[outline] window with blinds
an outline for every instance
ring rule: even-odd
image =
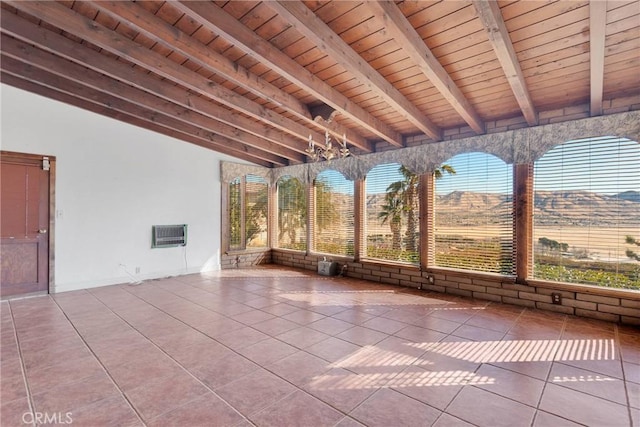
[[[243,202],[242,179],[239,177],[232,180],[229,184],[229,233],[230,239],[229,248],[232,250],[242,249],[243,241],[242,237],[243,233],[243,209],[242,211]]]
[[[484,153],[466,153],[455,156],[443,164],[436,173],[435,187],[436,189],[434,211],[435,221],[435,266],[512,275],[515,271],[514,236],[513,177],[513,168],[494,156]]]
[[[640,289],[640,143],[623,138],[611,137],[602,137],[568,141],[551,149],[534,164],[534,277],[539,279],[622,288]]]
[[[268,200],[268,185],[262,177],[251,175],[237,177],[229,183],[228,199],[229,213],[229,250],[241,250],[250,247],[266,247],[268,243],[267,236]]]
[[[354,183],[346,179],[341,173],[330,169],[322,172],[316,177],[314,184],[314,218],[313,225],[314,245],[313,249],[317,252],[340,255],[354,255]]]
[[[278,237],[277,242],[279,248],[299,250],[306,250],[307,228],[307,204],[305,186],[298,179],[288,176],[284,176],[279,179],[277,183],[278,219]]]
[[[418,262],[419,198],[418,186],[419,182],[419,176],[397,163],[392,163],[375,166],[366,176],[366,256],[370,258],[406,262]]]
[[[267,233],[268,203],[268,186],[266,181],[261,177],[248,174],[245,178],[246,182],[245,187],[245,240],[247,248],[253,248],[264,247],[268,246]]]

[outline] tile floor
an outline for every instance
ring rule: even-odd
[[[309,273],[273,267],[147,281],[140,285],[119,285],[1,303],[1,426],[60,423],[76,425],[149,426],[399,426],[640,426],[640,331],[634,328],[497,304],[340,278],[325,278]]]

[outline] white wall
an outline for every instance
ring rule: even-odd
[[[233,158],[17,89],[1,85],[1,149],[9,151],[56,156],[55,282],[50,291],[57,292],[134,281],[131,275],[140,280],[220,269],[220,180],[219,165],[221,160],[239,161]],[[188,223],[187,247],[151,249],[151,227],[155,224],[177,224]]]

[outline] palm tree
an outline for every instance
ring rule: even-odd
[[[401,205],[401,211],[407,214],[407,229],[405,233],[406,251],[413,253],[417,252],[417,242],[416,235],[418,227],[417,214],[419,210],[418,201],[418,194],[419,176],[404,166],[400,166],[399,171],[403,175],[403,180],[392,183],[387,187],[387,196],[393,198],[397,198]],[[434,172],[434,179],[441,179],[445,173],[452,175],[456,173],[454,168],[449,165],[440,165]]]
[[[403,205],[401,199],[392,193],[387,193],[385,197],[385,205],[382,206],[382,211],[378,213],[378,218],[382,220],[381,223],[384,224],[388,221],[389,222],[392,234],[392,249],[397,250],[401,250],[401,245],[402,241],[401,234],[403,210]]]

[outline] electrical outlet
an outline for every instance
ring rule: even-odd
[[[138,266],[136,267],[135,268],[135,274],[139,274],[140,272],[140,267]]]
[[[561,304],[562,302],[562,295],[559,293],[552,293],[551,295],[553,304]]]
[[[429,284],[433,285],[435,281],[435,279],[433,275],[429,275],[428,278],[428,280]]]

